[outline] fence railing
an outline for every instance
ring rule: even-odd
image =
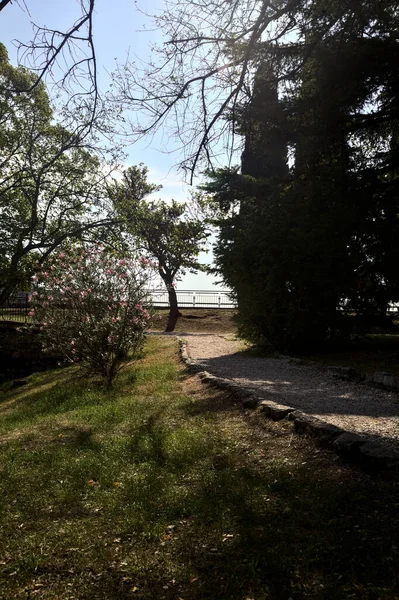
[[[26,323],[29,319],[29,314],[30,306],[27,293],[18,293],[15,297],[8,299],[5,303],[0,306],[0,321],[16,321]]]
[[[179,308],[201,308],[232,309],[236,307],[236,304],[232,298],[231,293],[227,290],[176,290]],[[30,320],[29,314],[30,308],[28,293],[22,292],[18,292],[15,296],[6,301],[0,308],[0,321],[14,321],[26,323]],[[169,307],[168,292],[158,289],[156,290],[149,290],[149,295],[155,308],[165,308]],[[399,313],[399,303],[391,303],[388,307],[386,314]],[[344,307],[340,307],[343,312],[350,311]]]
[[[232,298],[231,293],[227,290],[176,290],[176,293],[179,307],[183,308],[187,307],[192,308],[235,308],[236,304]],[[166,307],[169,305],[167,292],[162,290],[155,290],[150,292],[154,307],[159,308]]]
[[[214,308],[218,309],[227,308],[234,308],[235,304],[231,297],[229,292],[225,290],[176,290],[179,308]],[[20,293],[16,296],[6,301],[0,308],[0,321],[16,321],[25,323],[30,320],[29,314],[30,306],[27,293]],[[168,293],[162,290],[149,290],[149,295],[155,308],[166,308],[169,306]]]

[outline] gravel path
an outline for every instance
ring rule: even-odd
[[[210,373],[231,379],[248,387],[254,388],[267,398],[299,409],[348,430],[360,433],[367,433],[369,437],[387,441],[399,448],[399,393],[386,391],[362,384],[342,381],[316,366],[292,364],[288,359],[260,358],[247,356],[242,353],[242,343],[222,335],[208,334],[184,334],[190,356],[202,364]]]

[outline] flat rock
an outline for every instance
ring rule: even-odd
[[[221,388],[226,389],[238,396],[245,398],[244,397],[254,394],[253,393],[253,391],[243,387],[233,381],[226,379],[219,379],[218,384]]]
[[[273,401],[267,400],[259,400],[259,407],[263,414],[267,417],[277,421],[284,419],[288,415],[293,412],[295,409],[282,404],[279,404]]]
[[[288,415],[288,419],[292,421],[298,420],[308,417],[309,415],[300,410],[294,410],[293,412]]]
[[[256,395],[252,393],[252,394],[247,396],[242,399],[242,403],[243,407],[253,409],[257,408],[259,404],[259,399]]]
[[[294,422],[294,426],[297,431],[304,432],[319,438],[325,441],[331,442],[344,432],[341,428],[300,411],[294,411],[289,414],[288,418]]]
[[[239,386],[233,382],[227,379],[221,378],[217,378],[215,381],[215,385],[220,388],[222,389],[226,389],[234,391],[239,391]]]
[[[201,365],[200,365],[194,361],[190,360],[188,360],[187,359],[186,364],[190,370],[190,371],[194,372],[199,373],[203,372]]]
[[[377,442],[368,442],[360,447],[360,453],[367,459],[371,461],[380,466],[387,468],[398,467],[399,465],[399,452],[393,448],[384,445]]]
[[[367,439],[355,433],[349,432],[345,432],[340,435],[335,439],[333,443],[335,448],[339,451],[345,453],[350,453],[359,451],[360,446],[368,442]]]
[[[201,370],[201,372],[199,374],[199,378],[203,380],[208,376],[210,375],[209,372],[205,371],[206,370]]]
[[[207,372],[204,372],[203,376],[201,378],[203,383],[214,384],[214,383],[217,378],[213,375]]]
[[[246,388],[240,386],[235,384],[232,384],[228,389],[234,393],[237,397],[244,401],[245,399],[256,398],[256,399],[258,403],[258,399],[256,395],[253,390]]]
[[[390,373],[386,372],[375,372],[374,375],[373,379],[374,383],[379,384],[384,384],[384,379],[386,376],[390,376]]]
[[[391,389],[399,389],[399,377],[397,377],[390,375],[385,375],[383,379],[383,385]]]
[[[223,381],[219,380],[221,379],[215,376],[211,376],[206,378],[206,382],[212,386],[221,388],[227,386],[223,386]]]
[[[254,397],[254,390],[243,387],[236,383],[228,379],[217,377],[206,372],[201,374],[202,382],[210,385],[217,388],[229,391],[237,397],[242,400],[243,404],[248,407],[252,407],[252,403],[256,407],[258,403],[258,399],[255,404],[251,399],[245,404],[245,399]]]
[[[334,376],[341,379],[348,380],[353,379],[357,374],[356,370],[350,367],[334,366],[328,366],[327,371]]]

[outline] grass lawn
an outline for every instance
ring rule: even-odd
[[[125,370],[111,393],[104,392],[93,382],[79,381],[75,367],[33,375],[28,385],[14,390],[3,390],[0,405],[0,500],[1,504],[0,599],[71,599],[266,600],[328,599],[391,600],[399,598],[398,481],[369,475],[341,463],[336,456],[318,448],[309,440],[292,434],[291,425],[265,421],[255,412],[245,412],[226,395],[204,387],[195,376],[188,375],[179,362],[175,338],[150,337],[143,358]]]

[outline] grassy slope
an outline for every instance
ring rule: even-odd
[[[340,463],[336,457],[316,448],[311,441],[293,435],[290,425],[264,422],[254,413],[247,414],[224,395],[206,389],[179,366],[175,339],[151,338],[143,359],[124,372],[111,395],[100,390],[95,384],[79,381],[74,368],[35,375],[28,386],[3,393],[0,409],[0,496],[1,502],[0,599],[27,598],[105,600],[135,598],[149,599],[280,600],[305,598],[377,600],[398,598],[398,538],[399,500],[397,482],[374,479]]]

